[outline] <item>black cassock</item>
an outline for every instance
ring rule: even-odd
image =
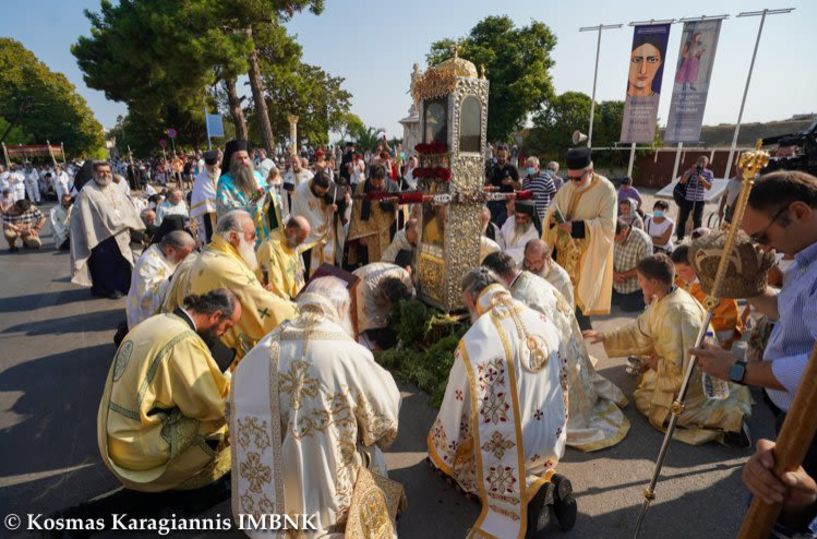
[[[122,256],[115,237],[111,236],[92,249],[88,262],[92,283],[92,294],[100,296],[109,296],[118,292],[124,295],[128,293],[130,285],[132,269],[130,263]]]

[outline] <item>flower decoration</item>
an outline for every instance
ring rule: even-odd
[[[413,177],[420,179],[431,179],[446,182],[450,181],[451,177],[450,169],[443,167],[418,167],[413,170]]]
[[[423,155],[436,155],[443,154],[447,153],[448,149],[447,144],[435,141],[430,143],[420,143],[415,146],[415,150],[418,154]]]

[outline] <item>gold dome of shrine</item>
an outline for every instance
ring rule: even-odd
[[[454,48],[453,57],[448,59],[430,69],[441,74],[455,77],[478,78],[478,73],[477,69],[473,63],[465,59],[459,58],[457,48]]]

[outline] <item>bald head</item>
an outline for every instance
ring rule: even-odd
[[[551,250],[547,243],[540,239],[529,240],[525,247],[523,265],[524,269],[536,274],[541,274],[550,268]]]
[[[285,230],[286,243],[289,248],[293,249],[301,245],[309,235],[311,231],[311,226],[304,216],[296,215],[290,218],[286,225]]]

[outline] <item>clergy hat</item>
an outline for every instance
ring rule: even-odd
[[[527,215],[530,217],[532,222],[541,236],[541,223],[534,202],[529,200],[516,200],[514,212]]]
[[[221,173],[226,175],[229,171],[231,161],[233,154],[239,151],[249,151],[249,146],[247,140],[235,139],[230,141],[226,144],[223,158],[221,166]]]
[[[581,147],[579,148],[571,148],[567,151],[566,160],[568,169],[575,170],[583,169],[589,166],[592,161],[591,150],[586,147]]]
[[[218,152],[214,150],[210,151],[204,152],[203,157],[206,165],[214,165],[218,163]]]

